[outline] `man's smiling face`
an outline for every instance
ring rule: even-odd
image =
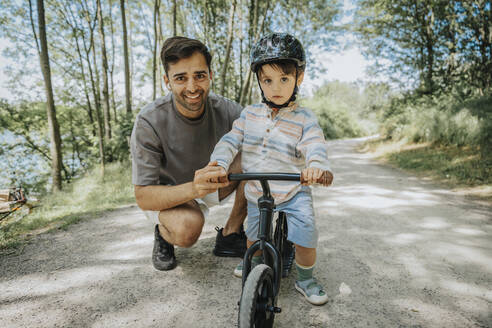
[[[205,57],[199,52],[195,52],[190,57],[181,59],[177,62],[169,65],[168,71],[164,78],[166,84],[173,94],[176,106],[179,112],[184,116],[191,119],[197,118],[201,116],[204,110],[207,97],[209,93],[212,76],[212,71],[209,70]]]

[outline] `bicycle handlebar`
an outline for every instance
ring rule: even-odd
[[[252,180],[279,180],[296,181],[300,181],[300,174],[292,173],[240,173],[236,174],[229,174],[227,178],[231,181]]]
[[[264,181],[271,180],[297,181],[304,182],[305,180],[302,174],[296,173],[258,173],[253,172],[251,173],[245,173],[229,174],[228,177],[229,181],[254,180]],[[324,171],[320,179],[316,182],[324,186],[328,186],[331,184],[333,177],[329,171]]]

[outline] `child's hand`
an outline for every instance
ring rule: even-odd
[[[324,171],[318,168],[314,168],[310,167],[312,168],[306,168],[303,170],[301,175],[303,179],[302,180],[302,185],[311,185],[319,182],[320,179],[323,174]]]
[[[227,175],[224,168],[218,166],[217,162],[215,161],[210,163],[202,169],[195,171],[195,175],[192,184],[193,191],[195,196],[194,198],[201,198],[208,194],[213,192],[220,188],[228,186]]]
[[[209,179],[208,182],[215,183],[223,183],[228,182],[226,170],[222,167],[218,165],[216,161],[212,162],[211,162],[206,166],[210,167],[214,167],[216,169],[216,173],[215,176]]]
[[[219,174],[220,174],[217,180],[218,183],[223,183],[228,182],[228,176],[226,170],[222,167],[220,167]]]

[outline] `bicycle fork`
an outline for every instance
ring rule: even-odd
[[[259,250],[262,252],[264,263],[271,267],[273,269],[274,277],[273,287],[274,297],[276,298],[279,292],[282,273],[282,257],[278,250],[271,244],[272,228],[272,219],[274,207],[274,201],[269,192],[258,199],[258,206],[260,212],[258,234],[258,240],[248,248],[244,256],[243,265],[242,284],[243,288],[251,268],[251,263],[253,255]]]

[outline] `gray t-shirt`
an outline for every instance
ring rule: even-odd
[[[213,149],[222,136],[231,130],[233,121],[239,117],[242,107],[238,104],[223,97],[214,94],[210,92],[206,102],[204,114],[198,120],[190,120],[179,113],[174,104],[172,94],[157,99],[152,103],[144,107],[136,117],[131,137],[132,171],[132,181],[134,185],[177,185],[192,181],[194,177],[194,172],[208,164]]]

